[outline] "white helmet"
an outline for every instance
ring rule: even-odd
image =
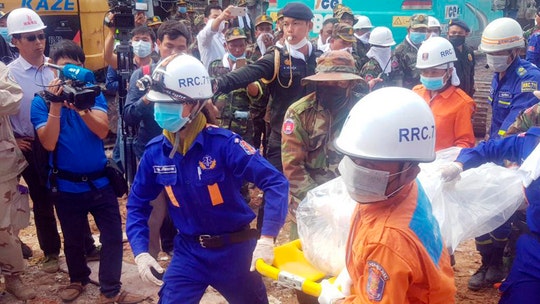
[[[341,152],[350,156],[367,159],[393,161],[432,162],[435,158],[435,124],[433,115],[428,105],[419,95],[408,89],[397,87],[385,87],[370,93],[364,97],[352,108],[339,136],[335,142],[335,147]]]
[[[503,17],[494,20],[486,26],[482,34],[481,42],[479,48],[482,52],[489,53],[505,50],[524,47],[524,43],[523,31],[519,23],[514,19]]]
[[[370,45],[379,46],[392,46],[396,44],[396,43],[393,38],[392,32],[389,28],[382,26],[378,26],[380,27],[376,27],[371,31],[369,39],[369,43]]]
[[[430,16],[428,16],[428,28],[435,27],[441,28],[441,24],[440,24],[439,20],[434,17]]]
[[[18,8],[11,11],[8,16],[7,21],[8,34],[10,35],[23,33],[27,33],[42,30],[46,28],[43,22],[37,13],[28,8]]]
[[[205,100],[213,96],[211,81],[207,70],[201,62],[196,58],[186,54],[173,54],[158,63],[152,75],[151,80],[150,89],[146,96],[149,101],[156,102],[179,102],[179,103]]]
[[[373,28],[373,27],[370,20],[367,16],[357,16],[358,22],[357,22],[353,25],[353,29],[369,29]]]
[[[417,54],[416,69],[425,69],[439,66],[448,63],[452,62],[457,61],[455,51],[451,43],[446,39],[442,37],[431,37],[423,42],[419,48]]]

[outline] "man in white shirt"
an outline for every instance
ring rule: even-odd
[[[230,9],[234,6],[229,6],[224,10],[218,5],[210,5],[205,8],[205,14],[206,26],[198,33],[197,37],[198,47],[200,51],[201,60],[207,69],[212,61],[223,58],[225,51],[224,45],[225,41],[224,32],[227,28],[228,20],[236,17],[231,15]]]

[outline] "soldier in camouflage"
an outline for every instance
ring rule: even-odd
[[[354,59],[349,52],[341,50],[327,52],[317,59],[316,75],[306,77],[301,81],[304,85],[310,82],[315,84],[315,92],[304,97],[289,106],[285,115],[282,130],[282,143],[281,150],[283,165],[283,172],[289,181],[290,185],[290,212],[294,222],[296,209],[308,191],[336,177],[337,166],[342,156],[333,148],[333,140],[341,128],[349,111],[358,99],[352,93],[352,88],[363,79],[357,75]],[[293,224],[290,231],[291,240],[298,237],[295,223]]]
[[[355,53],[353,49],[353,44],[356,43],[353,27],[345,23],[339,23],[335,24],[326,49],[320,51],[326,52],[340,50],[344,50],[350,53],[353,57],[355,61],[356,69],[358,71],[360,70],[365,62],[367,62],[367,57],[362,58]]]
[[[359,16],[358,21],[353,27],[354,31],[354,35],[356,39],[356,43],[353,44],[353,49],[356,54],[364,61],[362,65],[366,63],[368,59],[366,55],[369,50],[370,46],[369,41],[370,34],[373,27],[370,20],[367,16]]]
[[[358,20],[354,15],[352,11],[349,7],[342,4],[339,4],[334,8],[333,13],[333,17],[339,19],[337,20],[341,23],[345,23],[351,26],[351,27],[358,22]]]
[[[265,15],[260,15],[256,18],[255,27],[255,38],[256,42],[249,45],[246,50],[246,57],[248,60],[255,61],[259,59],[270,47],[274,45],[273,25],[273,21],[269,16]]]
[[[248,143],[253,144],[253,125],[249,116],[250,104],[255,101],[258,101],[262,96],[263,91],[259,82],[252,82],[247,87],[232,91],[227,94],[219,94],[214,97],[214,102],[219,111],[219,116],[220,126],[228,129],[240,135]],[[218,77],[243,66],[246,64],[245,52],[247,45],[247,38],[243,29],[235,27],[228,30],[225,35],[227,52],[222,59],[216,60],[210,63],[209,70],[210,77]]]
[[[373,90],[388,86],[401,86],[401,72],[397,63],[396,57],[392,55],[391,46],[395,45],[395,43],[391,30],[386,27],[375,27],[370,35],[369,42],[371,46],[367,54],[368,62],[364,65],[360,71],[360,76],[364,78],[371,85],[370,89]]]
[[[411,90],[415,85],[420,84],[420,71],[416,67],[416,60],[418,48],[427,37],[428,21],[427,15],[423,14],[415,14],[410,18],[410,22],[408,30],[408,33],[403,42],[398,45],[395,50],[395,54],[399,68],[402,72],[402,86]]]
[[[325,19],[320,30],[318,35],[310,41],[312,44],[317,46],[317,49],[322,50],[327,48],[328,40],[329,40],[333,30],[333,26],[338,23],[338,19],[336,18],[327,18],[329,19]]]

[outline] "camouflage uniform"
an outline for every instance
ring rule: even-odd
[[[248,60],[255,61],[259,59],[263,55],[256,41],[258,37],[255,37],[255,41],[249,45],[246,49],[246,57]],[[273,25],[272,19],[268,16],[263,14],[264,15],[260,15],[256,18],[255,25],[255,30],[259,25],[264,24],[268,24]],[[267,50],[270,48],[268,46]]]
[[[410,43],[406,37],[396,48],[394,54],[396,57],[399,68],[403,72],[402,82],[402,86],[406,88],[412,89],[415,85],[420,84],[420,71],[416,67],[416,60],[418,48]],[[423,27],[427,28],[427,16],[423,14],[416,14],[411,17],[411,21],[410,28],[418,28]]]
[[[214,97],[214,103],[220,111],[219,119],[221,127],[228,129],[240,135],[244,140],[253,145],[253,123],[250,117],[250,105],[257,102],[261,99],[263,90],[261,85],[257,83],[259,87],[259,94],[255,97],[251,97],[247,92],[246,88],[242,88],[232,91],[227,94],[219,94]],[[231,71],[231,69],[223,65],[223,60],[219,59],[210,63],[209,70],[209,75],[214,78],[225,74]],[[237,39],[246,39],[245,32],[239,28],[230,28],[225,35],[227,42]]]
[[[529,128],[534,127],[540,126],[540,108],[539,104],[535,104],[518,115],[516,119],[512,125],[507,129],[506,136],[523,132],[526,132]]]
[[[316,93],[311,93],[292,104],[288,109],[284,117],[284,122],[282,128],[282,144],[281,149],[283,164],[283,171],[290,184],[290,193],[291,201],[289,210],[294,219],[297,206],[309,190],[330,180],[337,176],[337,166],[342,157],[333,146],[333,140],[338,134],[350,110],[357,100],[352,94],[347,99],[340,108],[324,107],[318,102]],[[326,83],[343,80],[357,81],[361,79],[356,73],[352,56],[347,51],[332,51],[321,56],[317,61],[317,74],[303,79],[307,81],[322,81]]]
[[[392,66],[392,71],[389,73],[383,73],[383,69],[375,58],[370,58],[360,71],[360,76],[364,78],[368,82],[373,79],[380,77],[384,81],[376,84],[372,89],[373,91],[382,87],[395,86],[401,86],[401,74],[398,68],[397,60],[395,56],[392,56],[388,64]]]

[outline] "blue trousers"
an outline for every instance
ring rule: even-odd
[[[118,202],[111,186],[107,185],[103,188],[88,192],[78,193],[59,192],[55,203],[57,213],[61,226],[64,238],[64,250],[71,282],[80,282],[84,285],[88,283],[91,271],[86,262],[85,255],[84,227],[88,222],[87,213],[91,213],[100,232],[100,241],[102,245],[99,269],[99,276],[100,290],[105,296],[110,297],[117,295],[121,287],[120,279],[121,275],[123,247],[122,242],[122,228]]]
[[[164,275],[164,284],[159,293],[160,298],[159,303],[164,304],[185,303],[183,304],[199,303],[206,289],[210,285],[220,292],[230,304],[268,304],[266,290],[259,273],[249,271],[253,251],[256,243],[255,239],[236,244],[232,244],[219,248],[202,248],[194,238],[187,238],[181,235],[175,236],[174,253],[172,260]]]
[[[518,239],[516,249],[516,256],[509,274],[505,281],[501,284],[500,289],[502,296],[498,304],[531,303],[540,303],[540,236],[534,236],[529,233],[523,235]]]

